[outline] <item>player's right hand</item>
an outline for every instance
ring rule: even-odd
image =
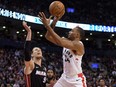
[[[65,13],[65,9],[62,13],[55,17],[58,19],[59,21]]]
[[[63,12],[62,14],[61,14],[58,16],[54,16],[54,19],[52,20],[56,21],[60,20],[64,14]]]
[[[24,21],[23,20],[22,24],[25,29],[27,32],[31,32],[31,26],[28,26],[26,22]]]

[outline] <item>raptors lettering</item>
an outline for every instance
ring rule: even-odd
[[[69,53],[71,52],[65,49],[64,54],[63,54],[65,57],[65,62],[69,62],[70,64],[70,58],[72,58],[73,57],[71,53]]]

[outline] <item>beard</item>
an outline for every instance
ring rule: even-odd
[[[37,56],[36,59],[38,60],[42,59],[42,56]]]
[[[67,38],[70,40],[74,40],[74,38],[70,36]]]
[[[47,77],[49,81],[55,78],[53,77],[55,76],[51,76],[49,77],[48,75]]]

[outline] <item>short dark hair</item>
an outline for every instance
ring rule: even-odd
[[[99,81],[99,83],[102,79],[105,83],[106,80],[104,78],[100,78]]]
[[[54,73],[55,75],[56,72],[55,67],[51,65],[47,68],[47,72],[48,70],[52,70]]]
[[[85,35],[85,33],[84,29],[78,26],[75,28],[77,28],[80,34],[80,39],[84,39]]]

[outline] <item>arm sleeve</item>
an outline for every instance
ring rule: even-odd
[[[30,52],[31,41],[26,41],[24,45],[24,56],[25,54],[24,60],[26,61],[30,61],[31,59],[31,50]]]

